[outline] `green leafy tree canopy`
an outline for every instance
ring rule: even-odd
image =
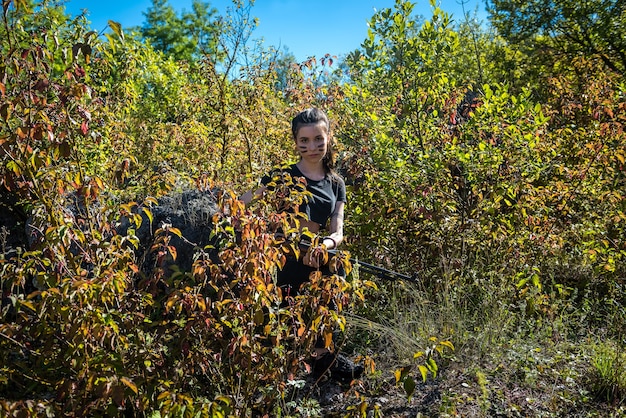
[[[621,0],[591,0],[579,2],[564,0],[541,1],[537,0],[489,0],[488,5],[492,23],[509,42],[533,45],[538,51],[548,47],[570,58],[582,55],[598,55],[609,68],[622,74],[626,69],[626,3]]]
[[[219,26],[214,18],[217,13],[216,9],[210,7],[210,3],[197,0],[193,0],[191,12],[184,11],[179,16],[172,6],[165,0],[153,0],[152,5],[144,14],[146,19],[140,30],[141,36],[152,44],[154,48],[177,60],[193,61],[200,56],[207,54],[212,55],[216,49]]]

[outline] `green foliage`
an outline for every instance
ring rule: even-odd
[[[455,346],[448,341],[439,341],[434,337],[430,337],[429,342],[430,346],[424,351],[418,351],[413,354],[413,359],[421,362],[424,364],[418,364],[417,368],[420,374],[421,380],[425,383],[429,375],[436,379],[439,368],[437,361],[438,357],[445,355],[448,350],[453,351]],[[404,390],[409,400],[409,402],[414,393],[416,388],[416,382],[411,372],[412,366],[405,366],[395,371],[394,373],[396,384],[402,384]]]
[[[597,0],[573,3],[565,0],[553,1],[548,3],[540,1],[502,0],[491,0],[488,5],[492,16],[491,22],[503,36],[512,43],[525,45],[533,50],[532,57],[540,59],[547,49],[555,51],[557,55],[563,54],[569,59],[579,56],[599,56],[605,65],[612,70],[623,74],[626,69],[626,61],[623,53],[626,48],[626,38],[623,31],[626,20],[626,10],[623,2],[614,0]]]
[[[102,96],[102,106],[91,116],[101,124],[92,128],[99,141],[88,145],[95,149],[90,160],[91,166],[110,184],[122,189],[121,193],[133,196],[159,195],[174,187],[188,185],[193,178],[206,177],[226,182],[250,177],[250,173],[267,171],[278,158],[290,149],[290,141],[280,132],[280,121],[286,120],[285,107],[276,105],[276,77],[273,65],[267,65],[272,56],[270,52],[258,51],[259,56],[245,58],[260,64],[244,68],[237,67],[244,54],[254,54],[246,49],[245,42],[252,28],[247,9],[242,7],[234,10],[232,16],[222,22],[222,32],[217,35],[219,62],[211,55],[193,64],[177,63],[128,36],[119,28],[102,42],[94,40],[90,46],[99,53],[88,69],[89,81]],[[268,154],[263,151],[268,148],[272,151]]]
[[[192,1],[192,12],[184,12],[178,17],[172,6],[168,4],[167,0],[152,0],[152,6],[144,13],[145,21],[140,30],[141,37],[152,45],[154,49],[177,61],[184,60],[191,62],[204,55],[214,56],[217,48],[217,39],[219,32],[219,25],[213,18],[218,10],[210,8],[210,3],[197,0]]]
[[[386,101],[388,88],[368,82],[348,90],[350,118],[343,129],[350,140],[350,153],[343,164],[353,184],[353,217],[349,221],[350,235],[367,247],[361,249],[370,259],[389,260],[396,269],[408,260],[419,260],[406,266],[419,271],[426,266],[440,266],[442,275],[454,283],[474,287],[481,271],[499,272],[503,277],[516,277],[520,274],[533,280],[516,280],[523,298],[533,285],[543,295],[554,290],[563,297],[574,283],[561,275],[570,265],[588,266],[588,245],[571,235],[582,229],[595,236],[592,240],[606,249],[610,244],[599,231],[612,231],[622,209],[602,214],[605,202],[624,201],[614,185],[623,177],[607,160],[597,170],[614,174],[587,176],[603,153],[604,141],[611,141],[613,163],[620,164],[623,142],[623,127],[616,109],[622,109],[619,81],[609,76],[588,84],[589,78],[557,78],[547,81],[547,87],[558,83],[559,103],[535,104],[531,90],[525,89],[514,95],[503,85],[460,87],[443,81],[444,68],[429,68],[427,59],[405,65],[412,71],[389,71],[362,57],[357,67],[362,70],[372,63],[363,78],[367,80],[382,80],[396,91],[399,98],[414,98],[393,114],[384,111],[391,102]],[[398,56],[385,51],[413,42],[417,51],[429,51],[429,47],[418,43],[422,38],[431,41],[431,25],[424,25],[421,31],[400,30],[402,19],[391,19],[394,12],[387,10],[379,12],[395,23],[379,35],[386,39],[398,39],[393,43],[371,43],[369,56]],[[612,270],[614,259],[624,256],[619,247],[608,251],[604,270]],[[592,92],[614,92],[608,116],[600,109],[606,109],[604,100]],[[443,29],[434,32],[443,46],[453,38]],[[577,131],[559,124],[562,114],[570,124],[575,116]],[[591,93],[581,108],[577,99],[583,88]],[[525,300],[531,312],[541,309],[530,298]],[[592,68],[582,61],[577,68],[589,75]],[[421,74],[431,83],[410,81]],[[553,288],[541,288],[542,283],[555,283]],[[601,115],[607,116],[600,125],[594,122]],[[599,215],[592,221],[587,214],[592,212]],[[608,140],[599,132],[612,132]],[[573,95],[564,92],[570,88],[577,89]],[[572,206],[581,216],[573,217]],[[384,254],[377,254],[378,248],[385,248]],[[600,254],[600,249],[591,251],[593,256]],[[607,225],[601,219],[612,219]],[[476,288],[480,295],[483,284]],[[369,87],[379,88],[375,94]],[[498,291],[513,292],[501,287]],[[595,230],[588,222],[600,227]]]
[[[470,339],[486,338],[476,349],[480,351],[500,338],[498,319],[522,324],[551,322],[570,309],[584,309],[576,314],[587,320],[608,315],[620,324],[619,272],[624,246],[613,238],[614,227],[621,231],[623,208],[621,158],[623,143],[623,85],[618,74],[608,70],[598,77],[598,59],[570,61],[557,76],[536,80],[540,85],[525,88],[522,82],[510,88],[505,83],[478,84],[442,60],[413,59],[397,64],[400,48],[413,42],[413,53],[431,51],[432,45],[453,45],[457,36],[444,29],[434,31],[437,40],[428,39],[433,23],[418,30],[391,16],[404,16],[407,6],[396,6],[396,10],[380,12],[386,25],[369,24],[372,30],[360,53],[352,56],[354,84],[346,89],[347,102],[341,113],[341,131],[348,145],[342,164],[350,184],[351,217],[347,219],[347,236],[353,238],[353,251],[363,259],[422,276],[424,296],[407,297],[406,306],[430,304],[421,317],[442,317],[430,332],[455,342],[457,348],[467,336],[484,327],[484,331]],[[370,311],[365,313],[400,334],[412,320],[389,307],[389,299],[369,294]],[[530,59],[497,38],[492,50],[509,51],[516,60]],[[495,63],[483,77],[507,80],[505,71]],[[579,304],[581,300],[594,305],[589,311]],[[428,329],[429,320],[420,320],[421,329]],[[394,62],[393,71],[380,63]],[[621,327],[610,327],[615,336]],[[429,67],[429,63],[440,63],[442,67]],[[587,299],[591,292],[600,297]]]

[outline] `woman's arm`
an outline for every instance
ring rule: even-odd
[[[329,230],[330,234],[322,238],[320,243],[326,246],[326,249],[335,249],[343,240],[343,227],[345,202],[337,202],[336,205],[335,210],[331,216]],[[316,248],[310,248],[303,258],[303,264],[316,268],[320,267],[321,254],[322,250],[320,246]]]
[[[345,206],[345,202],[338,201],[335,206],[335,209],[330,218],[329,235],[323,238],[322,242],[326,247],[328,249],[334,249],[338,247],[343,240],[344,211]]]

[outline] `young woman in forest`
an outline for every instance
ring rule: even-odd
[[[293,178],[305,178],[306,188],[312,195],[299,209],[307,215],[307,220],[301,221],[300,227],[322,236],[318,242],[327,249],[335,249],[343,240],[344,209],[347,201],[345,183],[339,174],[334,171],[334,152],[329,119],[321,109],[310,108],[301,112],[294,117],[291,124],[292,134],[300,158],[298,162],[278,171],[288,174]],[[304,282],[308,281],[309,275],[315,270],[328,268],[320,265],[320,248],[308,249],[304,256],[299,259],[289,257],[283,269],[278,272],[278,284],[281,288],[284,296],[295,296]],[[330,369],[332,377],[342,379],[359,377],[363,371],[363,366],[354,364],[346,358],[321,347],[316,347],[314,354],[314,370],[319,373]],[[260,196],[265,192],[272,178],[271,174],[261,178],[261,186],[254,194],[249,192],[240,197],[246,204],[250,203],[255,195]]]

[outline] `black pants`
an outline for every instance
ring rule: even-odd
[[[309,275],[318,269],[316,268],[305,265],[294,257],[288,257],[285,265],[282,270],[279,270],[277,278],[278,286],[282,288],[283,297],[294,296],[298,295],[302,284],[309,281]],[[326,276],[331,274],[330,270],[327,265],[320,268],[321,273]]]
[[[279,270],[277,280],[279,288],[281,287],[283,298],[290,297],[298,296],[301,285],[309,280],[309,275],[318,269],[305,265],[294,257],[288,257],[285,265],[282,270]],[[336,329],[333,333],[333,340],[336,344],[343,339],[343,333]],[[322,275],[326,276],[332,274],[328,266],[328,264],[320,268]],[[323,348],[325,344],[323,338],[319,337],[315,344],[315,348]],[[332,301],[329,309],[337,309]]]

